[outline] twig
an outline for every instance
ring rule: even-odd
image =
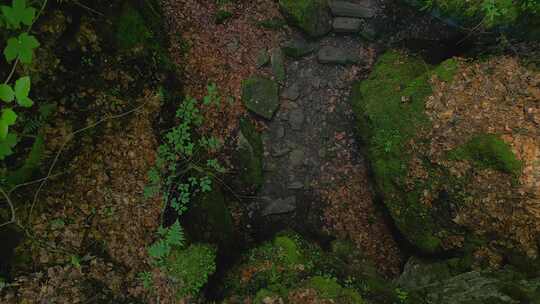
[[[78,1],[74,0],[73,2],[77,5],[84,9],[85,9],[98,15],[103,16],[104,16],[104,14],[94,9],[83,4]]]
[[[147,101],[136,108],[120,114],[107,117],[100,120],[85,127],[75,131],[68,135],[61,147],[57,153],[46,175],[42,180],[34,196],[28,217],[28,222],[30,222],[32,214],[38,198],[40,192],[47,181],[52,175],[52,171],[53,171],[58,161],[60,156],[67,145],[71,140],[76,135],[94,127],[100,124],[109,120],[121,118],[130,114],[138,111],[146,105],[149,102]]]
[[[16,222],[16,218],[15,209],[13,204],[10,198],[6,192],[1,188],[0,187],[0,192],[4,197],[10,208],[11,214],[11,219],[7,222],[0,224],[0,227],[2,227]]]

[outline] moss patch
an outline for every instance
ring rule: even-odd
[[[457,160],[469,160],[473,162],[478,166],[486,168],[490,168],[512,174],[517,175],[521,172],[522,164],[516,157],[512,151],[509,145],[497,136],[492,134],[485,134],[481,135],[477,135],[464,145],[450,152],[449,158]]]
[[[427,185],[417,185],[413,191],[403,192],[403,187],[408,170],[411,154],[403,148],[421,129],[429,128],[430,123],[424,112],[426,97],[433,93],[429,80],[434,74],[443,79],[451,79],[458,65],[452,60],[447,61],[434,70],[420,59],[397,51],[390,51],[381,57],[369,78],[354,87],[352,97],[353,108],[358,118],[359,133],[363,140],[368,146],[368,152],[377,185],[383,195],[385,204],[388,208],[398,227],[411,242],[425,252],[434,252],[441,246],[440,240],[435,234],[435,224],[429,213],[427,207],[420,202],[422,191]]]
[[[140,12],[134,7],[127,2],[122,8],[122,12],[119,17],[116,30],[116,38],[119,48],[124,49],[129,49],[139,45],[144,45],[147,41],[153,37],[153,33],[148,27],[144,18]]]
[[[172,278],[174,278],[173,282],[176,282],[178,288],[177,295],[179,298],[191,295],[196,295],[201,288],[205,285],[210,275],[213,274],[216,269],[215,261],[216,251],[212,246],[201,244],[193,244],[187,248],[174,250],[169,257],[169,262],[166,264],[168,268],[167,271]]]
[[[328,299],[336,301],[339,303],[362,304],[364,302],[361,296],[355,291],[351,289],[347,289],[342,287],[337,281],[333,279],[320,276],[314,276],[307,281],[306,287],[316,290],[319,296],[324,299]]]
[[[328,12],[327,4],[326,0],[279,0],[280,7],[285,14],[292,23],[300,28],[312,37],[319,37],[328,33],[331,29],[329,19],[330,21],[330,16]]]

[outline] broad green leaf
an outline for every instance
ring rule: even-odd
[[[6,139],[8,135],[9,127],[7,124],[7,123],[0,119],[0,141],[1,141]]]
[[[18,79],[15,84],[15,95],[18,100],[23,98],[28,97],[30,91],[31,85],[31,81],[29,76],[25,76]]]
[[[17,99],[17,102],[20,106],[28,108],[33,106],[33,101],[28,97],[24,97]]]
[[[11,62],[18,57],[21,62],[25,64],[28,64],[32,62],[33,54],[34,49],[41,46],[35,37],[26,33],[22,33],[17,38],[11,37],[13,38],[8,39],[6,48],[4,50],[4,54],[7,61]]]
[[[8,156],[14,153],[13,152],[12,148],[14,148],[17,143],[18,140],[16,135],[12,133],[8,134],[6,138],[2,139],[0,139],[0,160],[2,160],[7,156]]]
[[[0,100],[1,100],[5,102],[12,102],[15,96],[13,89],[9,85],[5,84],[0,84]]]
[[[2,110],[2,114],[0,118],[0,120],[6,124],[8,126],[15,124],[17,118],[17,114],[11,109],[9,108],[5,108],[7,109]]]
[[[30,26],[34,19],[36,12],[34,8],[26,6],[26,0],[13,0],[11,7],[7,6],[2,6],[1,10],[5,18],[7,23],[11,28],[18,29],[20,28],[21,23]]]

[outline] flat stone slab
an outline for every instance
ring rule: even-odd
[[[264,216],[284,214],[292,212],[296,209],[296,198],[293,196],[281,199],[273,199],[265,198],[265,202],[266,206],[263,209],[261,213]]]
[[[359,63],[359,58],[350,54],[347,50],[331,46],[326,46],[321,48],[318,54],[318,61],[323,64],[338,64],[343,65],[350,64]]]
[[[362,18],[372,18],[375,14],[375,10],[370,6],[370,2],[366,1],[363,3],[355,3],[347,1],[333,0],[335,1],[330,1],[329,5],[332,13],[335,16],[349,17]]]
[[[242,82],[242,100],[245,106],[251,111],[267,119],[271,119],[279,106],[279,89],[276,82],[262,77],[252,77]]]
[[[343,17],[336,17],[333,21],[333,28],[334,32],[339,33],[355,33],[359,32],[361,25],[361,20],[357,18]]]

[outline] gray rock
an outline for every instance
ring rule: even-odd
[[[375,15],[375,11],[370,2],[371,1],[362,1],[362,3],[355,3],[347,1],[343,1],[333,0],[329,4],[331,11],[334,16],[350,17],[361,18],[370,18]]]
[[[296,208],[296,198],[293,196],[281,199],[275,199],[273,200],[266,198],[264,204],[266,205],[263,209],[261,213],[264,216],[284,214],[293,212]]]
[[[253,77],[243,81],[242,86],[242,100],[245,106],[251,111],[267,119],[271,119],[273,116],[279,105],[279,101],[278,86],[276,82],[262,77]]]
[[[260,68],[267,65],[270,61],[270,57],[268,54],[267,50],[261,50],[261,51],[258,55],[256,60],[256,64],[257,68]]]
[[[303,57],[315,51],[317,47],[316,45],[308,42],[301,38],[293,38],[285,43],[282,47],[284,54],[292,58],[298,59]]]
[[[272,156],[275,157],[281,157],[287,155],[291,150],[290,148],[286,147],[274,146],[272,149]]]
[[[294,182],[290,182],[287,187],[290,190],[299,190],[303,188],[304,186],[302,182],[296,181],[292,181]]]
[[[305,158],[305,154],[303,150],[300,149],[296,149],[291,152],[290,151],[289,159],[290,165],[293,167],[298,167],[302,165],[303,165]]]
[[[286,76],[285,66],[283,53],[281,49],[279,48],[275,48],[271,50],[271,61],[272,71],[277,81],[281,82],[285,80]]]
[[[339,33],[355,33],[359,31],[360,29],[361,24],[361,20],[357,18],[342,17],[338,17],[334,19],[333,24],[333,28],[334,32]]]
[[[274,128],[272,130],[272,134],[274,138],[280,139],[284,137],[285,135],[285,129],[283,125],[279,124]]]
[[[318,55],[318,61],[323,64],[342,64],[340,65],[359,63],[359,57],[349,54],[347,50],[338,48],[331,46],[325,46],[319,50]]]
[[[292,129],[297,131],[302,129],[302,126],[304,122],[305,117],[304,112],[300,109],[295,109],[290,112],[289,117],[289,122],[291,126]]]
[[[286,98],[284,99],[294,100],[298,99],[300,96],[300,85],[297,83],[293,83],[292,85],[288,87],[282,92],[281,97]]]

